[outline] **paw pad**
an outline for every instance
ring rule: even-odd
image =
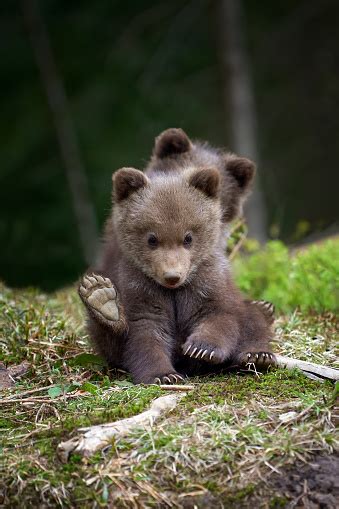
[[[110,279],[94,274],[90,275],[86,275],[82,280],[79,290],[81,296],[88,306],[100,314],[109,321],[115,321],[119,320],[119,312],[116,300],[117,294],[115,289]]]

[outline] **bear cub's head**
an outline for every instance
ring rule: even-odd
[[[125,257],[149,277],[164,287],[174,289],[190,281],[198,270],[201,263],[212,255],[220,242],[222,212],[220,202],[220,174],[216,168],[187,168],[182,172],[171,175],[160,174],[150,179],[141,171],[131,168],[123,168],[113,174],[114,192],[114,211],[113,218],[120,247]]]
[[[152,158],[150,164],[150,169],[169,171],[172,168],[176,168],[187,165],[213,167],[219,170],[221,177],[221,198],[223,215],[222,220],[226,224],[233,220],[238,216],[242,214],[242,207],[251,190],[256,170],[254,162],[244,157],[240,157],[228,151],[213,148],[206,143],[202,143],[198,141],[192,141],[182,129],[178,128],[171,128],[162,132],[155,140]]]

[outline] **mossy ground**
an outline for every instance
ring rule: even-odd
[[[228,374],[191,380],[195,389],[187,393],[173,412],[159,421],[151,430],[139,429],[127,437],[113,442],[111,448],[87,460],[75,455],[65,465],[56,456],[56,444],[70,436],[80,426],[111,421],[139,413],[165,391],[155,386],[133,386],[125,373],[107,374],[96,357],[83,354],[91,352],[85,332],[81,304],[73,288],[51,296],[43,295],[34,290],[12,291],[0,285],[0,340],[3,360],[7,365],[16,364],[25,359],[32,363],[29,372],[3,393],[0,405],[0,424],[2,443],[0,466],[1,500],[5,507],[196,507],[244,507],[252,505],[256,507],[283,507],[290,502],[288,494],[272,492],[267,483],[270,478],[297,461],[306,461],[313,454],[332,454],[337,445],[334,385],[329,382],[321,383],[309,379],[296,371],[273,370],[261,375]],[[337,358],[337,322],[333,312],[325,311],[321,314],[295,311],[276,320],[276,350],[284,354],[334,366]]]

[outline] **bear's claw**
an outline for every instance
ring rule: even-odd
[[[187,356],[191,358],[199,360],[203,360],[206,362],[210,362],[214,364],[218,364],[224,361],[225,357],[224,353],[221,348],[214,346],[210,346],[202,341],[198,341],[192,340],[192,343],[188,344],[184,344],[182,348],[183,350],[183,355]],[[198,346],[193,345],[195,341]]]
[[[276,364],[276,359],[274,354],[270,352],[247,352],[249,351],[239,354],[238,359],[239,364],[245,366],[254,365],[258,368],[266,368]]]
[[[169,373],[171,374],[161,376],[154,379],[154,383],[158,385],[165,384],[176,384],[184,381],[185,380],[183,376],[177,373]]]
[[[199,349],[196,347],[194,348],[193,349],[191,353],[190,356],[191,357],[195,356],[195,352]]]
[[[263,300],[256,301],[258,300],[256,300],[250,301],[251,304],[257,306],[262,312],[270,323],[274,323],[274,320],[275,307],[271,302]]]

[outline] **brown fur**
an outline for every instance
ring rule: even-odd
[[[206,371],[212,365],[220,367],[231,364],[247,363],[251,352],[262,365],[269,364],[269,344],[272,334],[268,321],[260,307],[245,301],[233,283],[223,247],[223,225],[238,209],[252,177],[247,177],[249,164],[232,155],[225,156],[205,147],[180,140],[183,132],[175,130],[175,140],[170,142],[161,135],[157,140],[153,158],[145,174],[135,169],[125,168],[114,173],[114,204],[113,213],[106,226],[101,260],[94,272],[110,279],[117,289],[120,313],[118,322],[110,322],[92,310],[87,300],[81,295],[89,311],[89,332],[98,350],[110,366],[120,366],[130,371],[135,382],[151,383],[172,379],[179,371],[183,374],[197,374]],[[174,159],[171,154],[173,146],[176,154]],[[189,357],[192,352],[200,358]],[[158,159],[164,154],[166,159]]]
[[[160,134],[156,139],[152,157],[150,162],[146,169],[146,173],[150,175],[161,172],[176,172],[188,166],[201,167],[212,167],[217,168],[220,173],[221,179],[221,201],[223,214],[222,219],[225,224],[231,221],[242,212],[242,206],[251,189],[256,169],[255,164],[248,159],[237,156],[230,152],[214,148],[206,143],[202,143],[198,141],[191,141],[185,132],[181,129],[170,128]]]

